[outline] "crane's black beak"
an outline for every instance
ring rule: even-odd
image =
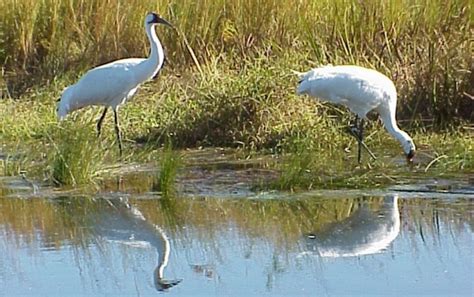
[[[153,19],[148,23],[159,24],[163,24],[170,27],[174,29],[174,26],[166,20],[161,17],[161,16],[156,13],[152,13],[153,17]]]
[[[158,20],[157,22],[158,24],[162,24],[174,29],[174,26],[166,20],[158,16]]]
[[[151,12],[149,13],[153,15],[153,19],[150,21],[148,21],[148,24],[162,24],[174,29],[174,26],[169,22],[163,18],[158,14],[153,12]]]
[[[406,155],[407,161],[410,165],[411,164],[413,163],[413,159],[415,155],[415,151],[414,150],[410,150],[410,152]]]

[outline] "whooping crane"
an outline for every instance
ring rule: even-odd
[[[97,125],[98,137],[101,132],[101,126],[109,107],[114,110],[115,130],[120,153],[122,156],[122,146],[118,115],[118,108],[135,94],[140,84],[156,76],[163,65],[164,57],[164,51],[155,31],[156,24],[163,24],[173,28],[171,24],[156,13],[151,12],[146,15],[144,24],[146,33],[150,43],[151,51],[148,58],[131,58],[118,60],[92,69],[82,76],[77,83],[66,88],[63,92],[58,105],[57,111],[59,119],[63,120],[68,113],[90,105],[94,105],[105,106],[104,110],[98,121]]]
[[[411,137],[405,132],[399,129],[396,120],[397,93],[393,82],[387,77],[381,73],[374,70],[352,65],[338,66],[327,65],[322,67],[316,68],[304,73],[297,73],[300,78],[299,85],[296,91],[298,95],[306,94],[332,103],[345,105],[356,115],[354,128],[356,132],[354,133],[359,143],[358,160],[360,164],[361,152],[361,146],[364,145],[363,140],[363,125],[367,113],[372,110],[376,110],[379,114],[387,131],[395,138],[399,141],[404,151],[408,162],[412,162],[415,152],[415,146]],[[360,117],[360,123],[358,123]]]

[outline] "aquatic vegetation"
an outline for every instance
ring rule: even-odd
[[[383,128],[372,130],[368,139],[368,145],[374,152],[378,159],[373,160],[364,152],[362,165],[358,165],[354,154],[356,143],[350,136],[344,137],[344,135],[334,136],[332,146],[322,147],[314,146],[319,142],[312,142],[310,138],[297,139],[287,143],[283,148],[282,161],[276,166],[281,173],[279,179],[268,187],[285,190],[304,190],[322,188],[366,188],[383,187],[395,184],[403,184],[419,179],[428,179],[434,176],[441,177],[459,176],[465,173],[474,172],[474,159],[471,152],[474,148],[474,141],[470,135],[464,131],[453,131],[449,133],[414,133],[414,138],[420,149],[415,158],[415,163],[410,166],[406,165],[398,149],[398,143],[389,137]]]
[[[424,154],[431,159],[429,163],[423,168],[424,172],[436,172],[442,175],[454,172],[474,172],[474,156],[472,152],[474,151],[474,141],[472,131],[463,131],[464,129],[456,131],[451,131],[450,133],[440,134],[436,134],[420,135],[420,143],[426,146],[429,146],[430,150]]]
[[[126,56],[147,56],[148,44],[142,30],[144,12],[156,10],[177,26],[177,33],[170,30],[157,31],[166,49],[167,61],[159,80],[145,84],[132,102],[121,110],[124,116],[121,125],[130,150],[124,161],[144,162],[153,160],[154,150],[166,143],[166,135],[173,135],[173,147],[224,146],[250,150],[252,154],[266,153],[281,154],[281,179],[276,188],[287,189],[325,187],[349,187],[378,186],[401,181],[396,176],[464,173],[473,171],[471,132],[461,127],[472,119],[470,80],[472,59],[470,48],[469,2],[464,0],[444,1],[417,0],[407,3],[398,1],[366,2],[348,0],[320,1],[265,0],[261,1],[214,1],[210,2],[161,0],[130,1],[126,3],[93,1],[58,1],[7,0],[0,3],[0,60],[2,64],[0,83],[0,142],[21,144],[20,151],[30,147],[26,169],[44,158],[48,159],[52,178],[63,184],[88,183],[101,173],[94,165],[117,161],[119,154],[95,151],[101,146],[111,147],[114,133],[102,133],[100,140],[96,140],[93,119],[101,115],[98,107],[79,111],[58,130],[55,101],[65,87],[75,81],[87,68]],[[414,173],[394,161],[399,155],[399,145],[388,138],[383,128],[377,121],[368,127],[367,144],[382,160],[357,167],[353,161],[355,140],[342,132],[351,115],[342,108],[295,96],[297,79],[290,70],[302,70],[327,63],[338,64],[355,64],[377,69],[395,81],[399,94],[398,117],[401,128],[408,131],[420,149],[420,161],[415,160]],[[172,169],[164,162],[163,187],[174,180]],[[114,130],[110,121],[105,121],[103,129]],[[83,167],[84,172],[73,172],[74,167]],[[156,187],[161,189],[160,178],[156,177]],[[82,135],[82,130],[90,131],[88,136]]]
[[[59,128],[58,132],[54,136],[56,137],[51,140],[53,144],[53,152],[51,155],[51,177],[54,182],[60,185],[71,185],[75,186],[93,182],[93,179],[101,165],[102,156],[100,144],[96,136],[95,131],[91,125],[84,125],[79,122],[74,124],[65,124]]]
[[[153,190],[160,191],[164,199],[170,198],[175,192],[175,186],[177,174],[182,165],[182,156],[180,152],[173,150],[172,142],[169,139],[158,158],[159,165],[159,169],[153,183]]]

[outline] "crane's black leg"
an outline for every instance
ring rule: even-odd
[[[357,115],[356,116],[353,122],[350,124],[349,129],[350,134],[356,138],[356,140],[359,135],[359,127],[358,125],[359,119]]]
[[[118,143],[119,147],[120,157],[122,157],[122,145],[120,129],[119,124],[118,113],[116,109],[113,109],[114,113],[115,129]]]
[[[109,107],[105,107],[103,112],[97,124],[97,137],[99,137],[101,133],[101,129],[102,123],[106,115],[108,108]]]
[[[358,143],[358,162],[360,165],[361,161],[361,150],[363,143],[363,119],[359,119],[358,115],[356,115],[356,116],[353,123],[350,128],[352,134],[356,139]]]
[[[356,115],[353,125],[352,123],[349,128],[349,132],[355,137],[358,142],[358,163],[361,163],[361,153],[363,147],[375,161],[376,160],[375,156],[363,141],[363,132],[364,120],[362,119],[361,118],[359,122],[359,117]]]
[[[360,165],[361,161],[361,155],[363,139],[363,135],[364,119],[360,119],[360,122],[358,130],[358,162]]]

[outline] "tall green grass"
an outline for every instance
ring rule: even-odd
[[[163,199],[171,199],[176,192],[175,184],[178,172],[182,165],[182,155],[178,152],[173,150],[172,141],[168,139],[166,144],[158,159],[159,165],[159,170],[153,181],[153,189],[162,193]]]
[[[344,132],[352,115],[341,108],[319,102],[307,97],[297,97],[294,92],[295,77],[285,71],[302,56],[294,55],[267,58],[263,52],[246,58],[240,68],[232,68],[230,60],[220,55],[202,67],[203,76],[198,72],[192,72],[180,77],[165,72],[160,79],[143,86],[136,98],[121,109],[122,129],[125,138],[137,143],[126,147],[125,152],[129,161],[139,161],[138,156],[155,150],[157,145],[166,144],[166,138],[172,134],[174,148],[205,146],[229,146],[255,150],[265,149],[290,155],[281,169],[283,173],[282,188],[307,187],[344,185],[354,187],[366,178],[374,186],[388,181],[383,175],[372,180],[365,177],[365,171],[360,169],[357,176],[344,176],[347,166],[355,166],[356,143],[353,137]],[[55,96],[66,82],[60,81],[39,91],[25,94],[18,100],[0,100],[0,141],[7,143],[27,142],[49,150],[49,139],[53,139],[58,146],[63,139],[55,136],[60,126],[55,118]],[[468,131],[461,128],[438,136],[428,130],[410,128],[407,122],[400,122],[401,127],[413,136],[419,150],[422,166],[427,165],[423,156],[429,154],[428,161],[440,157],[426,172],[434,173],[433,169],[444,168],[446,172],[465,172],[471,170],[474,162],[469,153],[474,143]],[[379,156],[391,157],[402,156],[402,151],[398,142],[389,135],[374,116],[366,125],[366,144]],[[100,108],[88,108],[71,114],[64,123],[71,138],[76,134],[72,125],[93,130]],[[113,121],[108,117],[104,122],[102,145],[106,143],[112,153],[97,152],[106,159],[118,156],[114,142]],[[380,163],[374,173],[391,172],[393,168],[383,167]],[[95,133],[91,130],[89,142],[95,140]],[[64,138],[66,142],[75,143],[73,139]],[[141,143],[149,143],[143,151]],[[352,152],[345,152],[348,147]]]
[[[175,73],[188,73],[190,64],[201,69],[221,55],[235,69],[240,69],[258,53],[266,56],[297,55],[301,59],[288,66],[301,70],[320,64],[329,63],[337,64],[350,63],[376,68],[395,80],[400,92],[402,117],[438,127],[473,119],[471,94],[472,56],[470,48],[472,4],[466,0],[411,0],[357,1],[353,0],[319,1],[269,0],[254,1],[200,0],[132,0],[128,1],[56,0],[5,0],[0,3],[0,59],[5,75],[2,94],[15,97],[36,84],[50,81],[66,72],[80,73],[88,67],[122,57],[147,55],[148,44],[142,27],[145,12],[156,10],[176,25],[179,33],[159,28],[158,32],[167,51],[168,65]]]
[[[22,173],[28,166],[27,164],[28,162],[27,158],[23,156],[15,156],[8,155],[4,156],[0,156],[0,176],[20,176]]]
[[[96,175],[102,163],[104,152],[101,151],[100,143],[96,137],[93,127],[80,124],[73,125],[65,123],[55,135],[55,139],[52,139],[53,147],[51,166],[51,177],[54,182],[59,185],[70,185],[75,186],[87,184],[93,184]]]
[[[119,58],[147,55],[149,45],[143,29],[143,18],[147,11],[157,11],[177,27],[177,32],[158,27],[157,31],[166,50],[167,62],[158,80],[143,86],[135,99],[120,110],[124,138],[162,145],[170,134],[176,147],[208,146],[228,146],[282,151],[284,160],[280,168],[282,176],[276,187],[286,189],[325,187],[346,187],[375,186],[394,181],[393,173],[403,176],[395,165],[371,164],[377,168],[370,172],[364,167],[347,172],[347,166],[352,166],[355,144],[352,138],[342,132],[349,118],[344,109],[294,95],[297,78],[290,73],[292,69],[303,71],[321,64],[357,64],[377,69],[393,79],[399,92],[398,118],[402,128],[412,134],[421,154],[429,155],[428,161],[421,162],[417,171],[433,173],[471,172],[473,167],[471,136],[464,132],[444,139],[427,132],[432,128],[456,127],[446,131],[463,131],[462,125],[471,126],[474,118],[472,79],[471,26],[472,4],[466,0],[391,0],[375,1],[337,0],[333,1],[253,0],[152,0],[108,1],[78,0],[3,0],[0,6],[0,141],[16,143],[30,141],[49,153],[51,177],[59,183],[76,185],[93,182],[104,156],[93,130],[96,125],[89,120],[99,112],[93,109],[81,110],[58,126],[55,114],[55,102],[62,89],[90,67]],[[388,154],[393,157],[401,153],[399,144],[392,140],[375,120],[368,130],[367,144],[379,155]],[[173,152],[165,150],[159,160],[161,169],[155,184],[157,190],[171,192],[178,165]],[[112,146],[113,133],[103,133],[103,138]],[[103,130],[113,129],[107,119]],[[351,153],[343,153],[346,147],[353,148]],[[10,164],[5,172],[16,171]],[[38,151],[30,159],[40,159]],[[133,156],[136,147],[130,147]]]

